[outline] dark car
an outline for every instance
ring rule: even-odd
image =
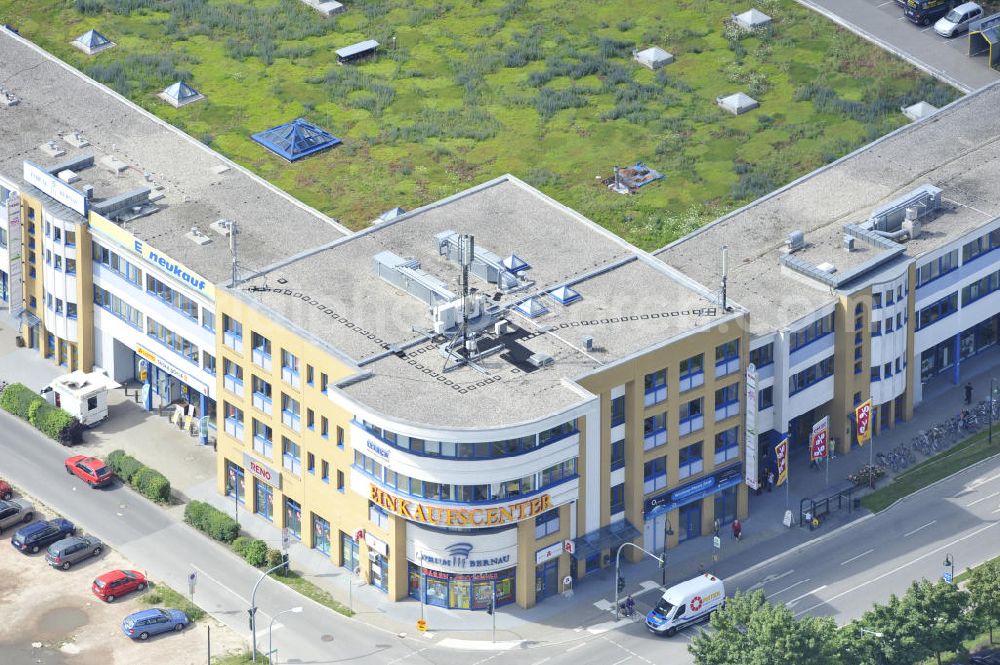
[[[950,11],[956,3],[955,0],[907,0],[906,6],[904,10],[904,15],[912,22],[924,26],[928,25],[942,17]]]
[[[46,553],[46,561],[50,566],[68,570],[73,564],[91,557],[99,556],[103,548],[103,543],[97,538],[93,536],[72,536],[60,540],[49,546]]]
[[[11,544],[21,552],[34,554],[54,543],[74,534],[75,528],[73,523],[63,518],[57,518],[46,522],[36,522],[23,527],[15,532],[11,539]]]

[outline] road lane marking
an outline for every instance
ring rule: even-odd
[[[621,665],[621,664],[626,662],[632,658],[631,656],[626,656],[626,657],[612,664],[613,665]]]
[[[981,502],[995,497],[1000,495],[1000,491],[993,493],[989,495],[973,501],[965,505],[968,507],[975,505]]]
[[[550,658],[552,657],[547,657],[533,663],[533,665],[542,665],[552,659]]]
[[[816,593],[828,587],[827,585],[823,585],[813,590],[802,595],[785,603],[787,607],[791,607],[800,600]]]
[[[587,644],[585,642],[581,642],[581,643],[567,649],[566,648],[566,652],[570,652],[583,647]]]
[[[884,573],[870,580],[861,583],[849,589],[835,595],[827,600],[795,613],[796,618],[813,610],[875,582],[879,581],[912,565],[922,560],[946,550],[960,542],[964,541],[1000,524],[1000,522],[993,522],[962,537],[945,544],[918,557],[910,561],[897,566],[891,570]]]
[[[904,533],[904,537],[908,537],[936,523],[936,519],[932,521],[927,523],[905,534]]]
[[[779,580],[794,573],[794,569],[793,569],[777,575],[766,575],[763,580],[761,580],[750,586],[747,590],[751,591],[763,588],[765,584]]]
[[[872,553],[875,549],[870,549],[860,554],[845,561],[840,564],[842,566],[852,562],[868,554]]]
[[[202,576],[212,581],[217,585],[242,601],[242,603],[248,607],[250,606],[250,601],[234,591],[218,580],[213,577],[202,568],[193,563],[188,564]]]
[[[806,582],[810,581],[810,578],[806,578],[808,579],[801,580],[793,584],[778,591],[773,592],[767,595],[768,597],[772,597],[779,594],[783,593],[797,586]]]
[[[886,5],[893,4],[895,0],[887,0],[887,1],[877,5],[878,9]]]

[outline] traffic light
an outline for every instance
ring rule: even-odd
[[[282,559],[283,567],[278,571],[282,575],[287,575],[289,572],[289,555],[286,551],[282,555]]]
[[[658,568],[663,569],[665,566],[665,556],[661,557],[658,564]]]
[[[617,588],[618,592],[622,592],[625,588],[625,581],[624,577],[620,576],[619,575],[617,582]]]
[[[491,598],[491,600],[487,608],[487,612],[489,615],[493,615],[495,610],[495,598]]]

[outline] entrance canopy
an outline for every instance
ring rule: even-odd
[[[600,528],[574,540],[575,550],[572,555],[575,559],[584,560],[600,554],[604,549],[615,549],[623,543],[633,541],[641,535],[639,530],[626,519]]]

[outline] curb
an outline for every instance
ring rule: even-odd
[[[1000,452],[994,455],[983,459],[976,462],[934,482],[918,489],[911,493],[901,497],[878,513],[886,512],[898,504],[906,500],[955,477],[959,474],[974,468],[986,462],[993,461],[1000,458]]]

